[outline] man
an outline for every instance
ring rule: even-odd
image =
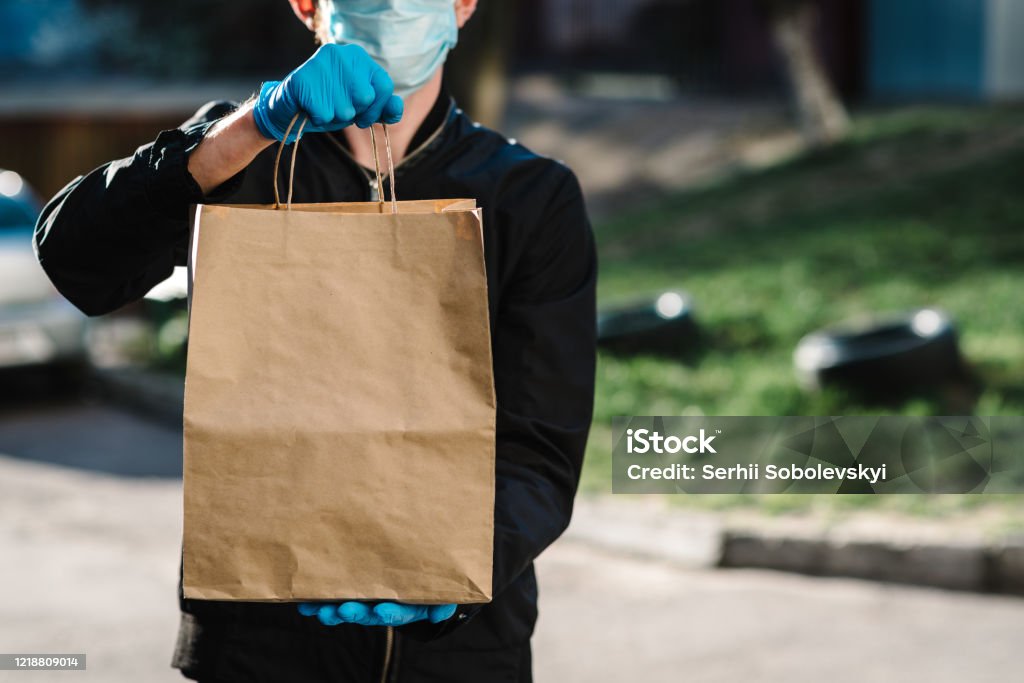
[[[296,114],[309,117],[297,154],[295,202],[369,201],[377,197],[367,125],[389,122],[400,199],[474,197],[482,207],[497,404],[497,443],[493,602],[485,606],[327,605],[308,606],[185,600],[178,592],[183,617],[173,664],[186,676],[206,682],[445,681],[481,683],[531,681],[530,639],[537,614],[533,561],[568,525],[590,422],[593,394],[596,255],[579,185],[570,170],[470,121],[442,88],[442,64],[460,29],[475,10],[476,0],[289,0],[296,14],[317,34],[324,46],[281,82],[265,83],[256,98],[239,106],[221,102],[207,105],[178,130],[165,131],[130,157],[109,163],[70,183],[45,207],[35,234],[40,263],[61,292],[86,313],[100,315],[139,298],[185,261],[188,207],[195,203],[271,203],[274,146]]]

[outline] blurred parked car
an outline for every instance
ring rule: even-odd
[[[57,292],[41,268],[33,251],[32,236],[40,206],[34,194],[20,175],[12,171],[0,169],[0,368],[40,367],[74,375],[85,365],[87,356],[85,339],[86,318]]]

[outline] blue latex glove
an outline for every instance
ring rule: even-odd
[[[281,141],[296,112],[309,116],[303,132],[319,132],[339,130],[354,123],[363,129],[377,122],[396,123],[402,118],[403,102],[393,91],[392,78],[358,45],[325,44],[315,54],[280,82],[268,82],[263,84],[253,110],[256,126],[265,137]],[[289,136],[289,142],[293,141],[298,128],[296,124]]]
[[[300,603],[297,610],[304,616],[316,616],[323,625],[332,626],[344,623],[349,623],[367,626],[400,626],[419,621],[427,620],[435,624],[447,620],[455,614],[457,606],[453,604],[431,605],[411,605],[402,603],[382,602],[372,606],[362,602],[351,601],[342,603]]]

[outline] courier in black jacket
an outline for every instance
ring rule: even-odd
[[[595,337],[594,307],[597,258],[578,182],[569,169],[469,120],[441,88],[441,68],[405,99],[405,117],[391,131],[398,158],[394,178],[402,200],[471,197],[482,207],[497,406],[497,443],[493,602],[484,606],[460,606],[454,617],[438,624],[422,622],[396,628],[389,671],[383,672],[386,647],[385,629],[347,624],[328,626],[298,613],[294,605],[192,601],[181,598],[182,622],[173,664],[191,679],[228,682],[353,681],[461,681],[476,683],[531,680],[529,641],[538,612],[533,560],[559,536],[569,522],[592,412]],[[207,105],[179,129],[164,132],[127,158],[111,162],[73,181],[48,203],[38,223],[35,240],[40,262],[58,289],[83,311],[97,316],[140,298],[186,260],[188,206],[197,203],[272,203],[273,146],[255,130],[252,102],[238,106],[221,101]],[[366,133],[353,127],[304,134],[298,153],[294,198],[296,202],[371,201],[377,196]],[[324,25],[313,0],[291,0],[297,12],[313,26]],[[472,12],[473,0],[454,1],[460,27]],[[228,146],[233,134],[241,146],[262,140],[249,158]]]

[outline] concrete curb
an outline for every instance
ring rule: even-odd
[[[845,577],[956,590],[1024,595],[1024,538],[1009,538],[993,541],[974,534],[950,537],[943,528],[926,533],[892,529],[894,525],[876,524],[868,529],[830,529],[814,522],[778,525],[766,520],[736,522],[723,514],[673,508],[651,498],[614,499],[608,497],[579,497],[566,539],[624,555],[664,562],[691,568],[759,568],[820,576]],[[100,398],[173,426],[181,426],[183,406],[183,380],[177,377],[135,369],[104,369],[94,371],[89,384]]]
[[[807,539],[777,537],[727,530],[723,537],[723,550],[719,567],[755,567],[822,576],[847,577],[968,591],[1024,594],[1024,565],[1020,565],[1024,546],[1013,546],[906,544],[882,540],[871,541],[837,542],[827,538]]]
[[[877,532],[853,534],[824,530],[816,524],[774,526],[769,522],[752,529],[749,524],[730,521],[726,515],[679,509],[638,501],[611,501],[606,498],[580,498],[565,538],[612,552],[694,568],[759,568],[818,576],[843,577],[964,591],[1024,595],[1024,538],[1006,538],[995,541],[962,537],[940,542],[923,533],[882,534]]]

